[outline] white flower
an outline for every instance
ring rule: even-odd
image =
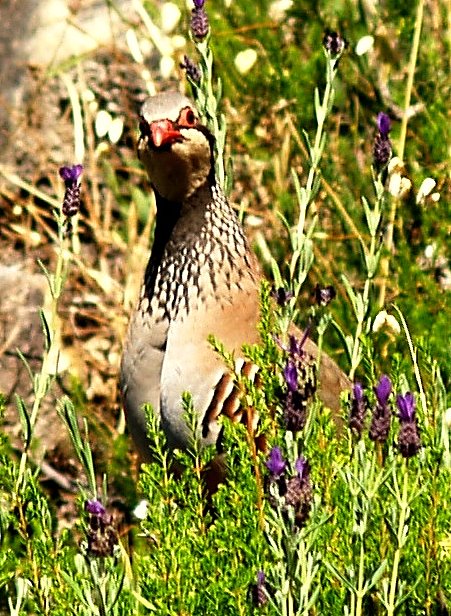
[[[253,228],[259,227],[263,224],[263,220],[262,217],[250,214],[246,216],[246,224],[250,227],[255,227]]]
[[[181,16],[181,12],[177,5],[172,2],[165,2],[161,8],[161,25],[162,29],[165,33],[169,33],[173,31],[179,22]]]
[[[416,199],[416,203],[419,204],[429,195],[436,185],[436,181],[432,178],[429,177],[424,179],[419,189]]]
[[[95,95],[93,91],[89,89],[87,89],[83,91],[82,96],[83,99],[87,105],[89,110],[92,114],[96,113],[98,109],[98,102],[95,97]]]
[[[174,59],[170,56],[163,55],[160,60],[160,72],[162,79],[168,79],[172,74],[174,69],[175,63]]]
[[[144,58],[142,52],[138,39],[134,30],[132,29],[128,29],[125,35],[126,41],[130,52],[134,61],[139,64],[144,64]]]
[[[117,117],[113,119],[110,113],[105,110],[99,110],[96,116],[95,123],[95,131],[98,137],[102,138],[108,135],[109,140],[114,144],[118,142],[123,132],[124,123],[122,118]]]
[[[109,127],[108,132],[108,136],[110,141],[114,144],[118,142],[123,132],[124,123],[122,118],[118,117],[113,119]]]
[[[356,55],[360,56],[365,54],[372,50],[374,45],[374,37],[370,35],[367,35],[360,38],[356,45],[355,50]]]
[[[400,173],[394,173],[390,176],[388,186],[388,192],[394,197],[401,199],[403,199],[408,196],[411,188],[411,181],[406,177],[402,177]]]
[[[104,110],[99,110],[96,116],[95,123],[95,131],[98,137],[102,138],[106,136],[110,127],[112,120],[112,116],[108,111]]]
[[[133,511],[134,516],[138,519],[140,520],[144,520],[146,518],[148,510],[148,502],[145,500],[141,500],[138,504]]]
[[[394,172],[401,173],[405,168],[405,164],[399,157],[395,156],[393,157],[392,157],[387,167],[387,170],[389,174],[396,173]]]
[[[432,260],[436,251],[436,244],[434,243],[432,244],[428,244],[424,250],[424,254],[425,256],[428,260]]]
[[[290,9],[293,4],[293,0],[274,0],[269,7],[268,11],[268,15],[270,19],[278,22],[282,21],[285,17],[286,11]]]
[[[171,43],[174,50],[181,49],[183,49],[186,45],[186,40],[184,36],[180,35],[175,35],[171,37]]]
[[[384,310],[378,313],[375,318],[373,324],[372,328],[373,332],[376,332],[383,328],[391,329],[394,333],[399,334],[401,330],[399,324],[397,320],[394,316],[389,314]]]
[[[249,72],[255,63],[257,59],[257,52],[253,49],[249,48],[240,52],[239,52],[235,58],[234,62],[237,69],[243,75]]]

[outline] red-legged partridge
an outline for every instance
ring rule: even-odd
[[[220,428],[217,418],[223,413],[232,416],[239,409],[239,399],[230,374],[207,340],[211,333],[237,358],[244,343],[255,343],[258,339],[256,327],[259,317],[259,270],[238,218],[216,182],[213,159],[213,138],[208,129],[199,122],[194,105],[189,99],[175,92],[167,92],[148,99],[142,106],[138,155],[146,168],[155,193],[157,209],[155,237],[137,308],[131,319],[121,365],[121,387],[128,425],[139,452],[144,459],[149,459],[145,416],[141,405],[149,402],[160,417],[170,448],[187,447],[192,438],[184,418],[181,397],[186,390],[192,394],[194,406],[199,415],[200,438],[203,445],[217,442]],[[320,373],[320,396],[329,407],[338,408],[340,391],[348,385],[346,377],[329,357],[323,356]],[[246,375],[252,376],[257,369],[249,362],[241,361],[238,365]],[[307,341],[306,350],[315,356],[318,350],[312,341]]]

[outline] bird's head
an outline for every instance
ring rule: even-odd
[[[140,115],[140,136],[138,144],[138,156],[145,166],[154,189],[164,198],[170,201],[181,203],[208,181],[212,181],[213,166],[212,161],[212,150],[213,138],[207,128],[200,124],[194,104],[186,97],[176,92],[165,92],[147,99],[142,107]]]

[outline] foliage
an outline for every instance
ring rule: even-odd
[[[56,210],[55,272],[43,267],[53,299],[49,317],[41,313],[45,345],[41,370],[33,375],[34,403],[16,399],[22,427],[22,445],[19,457],[0,431],[0,614],[36,614],[324,614],[447,614],[451,605],[451,419],[446,397],[451,359],[444,343],[449,331],[442,255],[446,241],[441,201],[420,193],[421,180],[433,174],[441,191],[446,142],[446,95],[438,86],[445,77],[446,42],[434,37],[436,24],[444,20],[444,7],[434,1],[435,22],[425,15],[415,78],[415,98],[424,102],[424,109],[413,109],[405,146],[405,163],[379,159],[373,144],[391,131],[375,114],[387,111],[394,122],[389,139],[395,155],[399,150],[404,84],[397,78],[407,64],[412,31],[417,32],[415,7],[388,2],[374,11],[360,3],[294,3],[280,19],[268,16],[276,3],[236,1],[219,5],[196,0],[196,11],[207,10],[211,29],[206,36],[191,24],[191,42],[201,75],[191,72],[192,91],[217,141],[217,168],[224,186],[230,186],[232,168],[224,159],[226,124],[221,109],[221,94],[237,102],[243,122],[229,126],[236,144],[265,162],[262,178],[270,202],[283,222],[282,237],[269,242],[269,265],[276,287],[261,286],[261,343],[244,350],[259,368],[258,385],[237,374],[247,425],[223,423],[222,453],[197,446],[197,416],[188,392],[183,400],[193,435],[190,451],[169,453],[156,416],[148,408],[148,430],[154,458],[142,467],[137,489],[147,505],[135,509],[134,529],[126,541],[111,513],[108,476],[101,477],[92,450],[89,422],[78,417],[84,393],[59,399],[57,409],[85,476],[77,486],[78,519],[69,530],[61,530],[56,505],[39,482],[40,469],[32,454],[41,405],[52,386],[51,358],[58,354],[57,317],[61,295],[76,255],[81,166],[65,167],[61,173],[66,190],[61,210]],[[316,325],[321,345],[333,329],[353,385],[338,414],[325,409],[316,396],[315,368],[300,340],[289,335],[291,321],[303,321],[298,306],[313,278],[318,281],[317,302],[308,312],[310,327]],[[104,163],[109,186],[126,221],[124,195],[133,194],[133,204],[143,221],[151,200],[141,187],[129,186],[112,167]],[[258,70],[243,72],[230,59],[245,47],[258,49]],[[374,35],[375,51],[360,56],[352,51],[361,36]],[[231,367],[234,361],[218,340],[210,341]],[[319,43],[327,26],[337,29],[349,39],[347,51],[341,37],[332,31]],[[392,242],[383,233],[392,213],[395,217]],[[330,282],[338,288],[338,297],[329,313]],[[122,480],[129,509],[135,496],[126,480]],[[388,91],[382,85],[383,72],[390,74]],[[133,241],[131,226],[120,231]],[[432,257],[423,258],[427,247],[433,246]],[[336,240],[343,231],[351,241]],[[110,473],[119,473],[117,461]]]

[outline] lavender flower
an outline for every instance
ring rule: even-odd
[[[195,7],[192,11],[191,18],[191,31],[194,38],[198,40],[202,40],[208,35],[209,29],[209,23],[207,14],[204,7],[205,0],[194,0]]]
[[[380,112],[377,117],[377,125],[379,132],[384,138],[388,138],[388,135],[391,129],[391,121],[388,115],[382,112]]]
[[[309,515],[313,493],[310,477],[310,468],[306,459],[302,455],[295,463],[296,476],[291,478],[287,482],[286,487],[285,500],[287,507],[293,507],[295,511],[295,522],[297,527],[300,528],[304,525]]]
[[[373,156],[374,166],[379,172],[389,163],[392,153],[392,146],[389,138],[389,134],[391,127],[391,122],[389,116],[381,111],[377,117],[377,126],[378,132],[376,136],[373,148]]]
[[[335,288],[331,285],[322,288],[318,283],[315,288],[315,297],[316,301],[319,306],[326,306],[336,297],[336,293]]]
[[[118,541],[117,532],[113,525],[113,519],[112,515],[108,513],[100,501],[96,500],[90,500],[85,503],[85,509],[89,515],[87,534],[87,554],[97,557],[102,557],[111,556]]]
[[[254,606],[258,608],[263,607],[267,603],[268,599],[266,592],[266,581],[264,572],[260,569],[257,573],[257,582],[252,587],[252,599]]]
[[[295,469],[301,479],[309,472],[309,465],[306,459],[302,456],[301,456],[296,460],[295,465]]]
[[[289,300],[293,298],[293,293],[289,290],[282,287],[276,289],[273,285],[271,292],[272,297],[276,300],[278,306],[283,307],[287,304]]]
[[[301,339],[300,339],[293,335],[289,335],[289,342],[288,349],[286,349],[290,355],[294,358],[303,358],[306,354],[303,348],[308,337],[308,331],[305,331]]]
[[[275,445],[271,450],[267,461],[266,462],[266,466],[270,472],[271,478],[274,481],[280,478],[284,472],[286,468],[286,463],[282,455],[280,448]]]
[[[85,506],[85,510],[90,514],[96,516],[102,516],[106,513],[106,509],[105,508],[100,501],[96,500],[90,500],[86,501]]]
[[[80,208],[80,186],[79,179],[83,171],[83,166],[80,164],[77,165],[70,166],[64,166],[59,169],[59,174],[65,184],[65,193],[62,208],[62,212],[65,217],[68,218],[72,217],[78,213]]]
[[[297,528],[301,528],[307,519],[310,511],[312,498],[312,486],[310,478],[310,468],[306,459],[302,456],[297,459],[295,463],[295,467],[296,475],[290,478],[286,477],[287,462],[283,458],[280,448],[276,446],[272,448],[268,459],[266,465],[270,472],[270,482],[276,485],[279,496],[283,498],[284,502],[282,509],[285,515],[289,509],[294,509],[295,517],[295,524]],[[269,502],[273,507],[277,507],[277,502],[273,495],[269,494]]]
[[[347,41],[338,33],[334,31],[326,30],[323,39],[323,45],[328,54],[334,58],[335,58],[341,55],[347,46]]]
[[[184,69],[187,76],[191,81],[198,85],[200,84],[201,80],[201,73],[199,68],[195,62],[185,54],[183,63],[180,63],[180,68]]]
[[[386,406],[388,402],[389,397],[391,393],[392,387],[391,381],[389,377],[385,375],[382,375],[379,380],[378,385],[374,389],[378,404],[381,406]]]
[[[366,400],[361,383],[357,382],[353,385],[350,407],[349,426],[359,439],[361,436],[363,431],[366,412]]]
[[[300,390],[296,391],[289,391],[285,395],[283,411],[283,416],[286,429],[291,432],[295,433],[301,431],[305,426],[307,418],[307,404],[305,392]]]
[[[283,372],[284,377],[289,391],[295,392],[298,388],[298,373],[297,368],[295,362],[291,359],[289,359]]]
[[[389,399],[392,388],[391,382],[388,376],[382,375],[377,386],[373,389],[376,396],[377,403],[373,411],[373,415],[369,435],[371,440],[382,443],[386,441],[389,433],[391,418],[391,412],[389,404]]]
[[[415,414],[415,400],[412,393],[408,392],[404,395],[397,395],[396,404],[399,412],[398,415],[400,422],[400,429],[398,437],[398,447],[403,457],[409,458],[417,454],[421,446],[421,441],[418,430],[418,426]]]
[[[83,171],[83,165],[78,164],[71,166],[62,166],[59,170],[60,177],[64,180],[66,187],[72,187],[77,181],[81,175]]]
[[[402,395],[398,395],[396,401],[397,406],[399,411],[399,419],[403,422],[410,422],[414,421],[415,415],[415,406],[416,406],[414,397],[411,392],[407,392],[404,396]]]
[[[305,426],[307,414],[307,407],[310,400],[316,392],[316,374],[314,365],[310,363],[307,355],[303,348],[306,339],[305,335],[300,341],[294,336],[290,336],[290,341],[287,362],[283,373],[286,385],[286,392],[283,399],[283,415],[286,429],[293,432],[298,432]]]

